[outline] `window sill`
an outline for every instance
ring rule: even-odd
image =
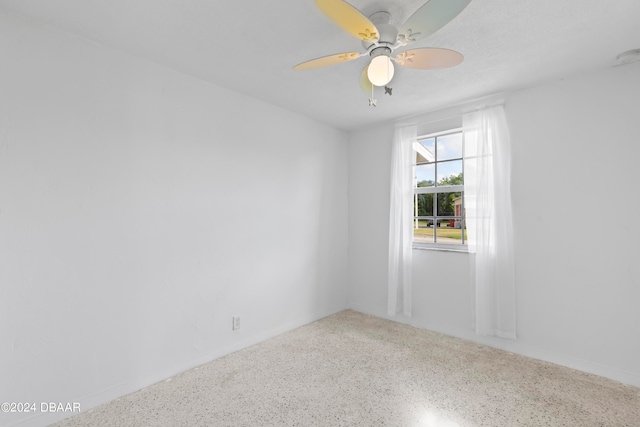
[[[423,250],[445,252],[452,252],[465,253],[469,253],[467,245],[454,246],[441,244],[431,244],[417,243],[419,244],[413,243],[413,250]]]

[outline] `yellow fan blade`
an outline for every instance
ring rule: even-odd
[[[374,24],[358,10],[344,1],[340,0],[316,0],[316,5],[320,10],[340,27],[353,36],[364,41],[373,42],[378,40],[379,36],[378,31]]]
[[[361,54],[357,52],[350,52],[346,53],[335,54],[323,57],[318,58],[301,63],[293,67],[293,70],[299,71],[312,69],[319,68],[336,64],[349,61],[355,59],[359,58]]]
[[[471,0],[428,0],[425,4],[418,9],[400,28],[398,34],[398,40],[405,45],[428,36],[440,29],[454,18],[469,4]]]
[[[363,70],[360,76],[360,86],[363,91],[370,94],[371,93],[373,88],[373,84],[370,81],[367,74],[368,66],[368,64]]]
[[[458,52],[452,50],[439,48],[418,48],[402,52],[396,56],[396,63],[406,68],[431,70],[432,69],[439,69],[451,67],[458,65],[463,61],[463,55]]]

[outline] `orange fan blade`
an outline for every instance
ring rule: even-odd
[[[418,48],[402,52],[395,57],[397,63],[405,68],[429,70],[446,68],[455,66],[459,64],[463,61],[463,55],[458,52],[452,50],[439,48]]]
[[[293,67],[293,70],[299,71],[302,70],[306,70],[324,67],[348,61],[359,58],[361,54],[357,52],[350,52],[344,53],[336,54],[318,58],[301,63]]]
[[[398,39],[402,44],[407,44],[431,35],[448,23],[454,18],[469,4],[471,0],[430,0],[422,6],[399,28]]]
[[[328,17],[344,30],[355,37],[364,41],[373,42],[378,40],[379,36],[378,30],[373,23],[358,10],[348,3],[342,0],[316,0],[317,7]]]

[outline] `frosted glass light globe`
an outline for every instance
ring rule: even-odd
[[[391,81],[394,75],[394,66],[390,58],[385,55],[380,55],[373,58],[367,70],[367,75],[371,83],[376,86],[385,86]]]

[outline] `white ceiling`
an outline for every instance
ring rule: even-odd
[[[356,129],[375,122],[420,113],[488,95],[613,65],[619,52],[640,48],[640,0],[473,0],[461,14],[435,34],[416,43],[410,47],[441,47],[457,50],[465,56],[465,61],[455,68],[433,71],[398,69],[392,83],[393,97],[377,92],[378,107],[368,107],[368,95],[360,90],[359,77],[368,60],[364,58],[322,69],[294,72],[291,67],[306,60],[335,53],[363,50],[360,41],[345,33],[317,9],[313,0],[280,0],[276,2],[239,0],[0,0],[0,9],[57,27],[63,30],[300,113],[345,130]],[[425,0],[351,0],[352,4],[367,15],[379,10],[391,11],[394,24],[401,24]]]

